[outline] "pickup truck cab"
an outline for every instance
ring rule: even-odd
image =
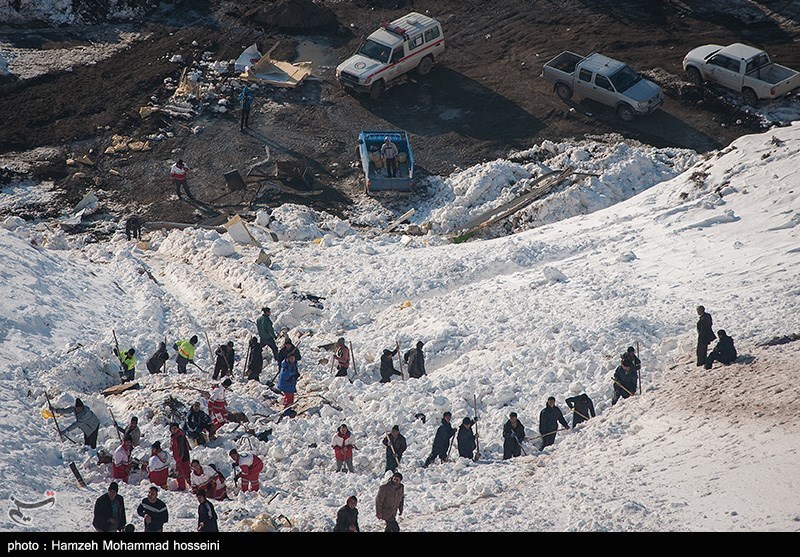
[[[542,77],[553,83],[556,94],[563,100],[568,100],[576,93],[615,108],[618,117],[624,121],[631,121],[638,115],[645,115],[651,113],[663,105],[664,99],[662,90],[658,85],[640,76],[628,65],[595,52],[585,57],[567,50],[546,63],[543,68]]]
[[[771,62],[765,51],[740,43],[735,43],[726,47],[712,44],[698,47],[692,50],[684,57],[682,65],[690,82],[700,86],[705,82],[715,83],[740,93],[745,103],[753,107],[757,105],[759,100],[774,99],[787,94],[800,86],[800,73],[789,68]]]
[[[355,54],[336,67],[336,78],[342,86],[357,92],[368,92],[373,99],[379,98],[388,85],[414,69],[421,75],[429,74],[436,60],[444,51],[445,41],[441,24],[435,19],[416,12],[412,12],[390,23],[383,22],[379,29],[369,35],[362,43]]]

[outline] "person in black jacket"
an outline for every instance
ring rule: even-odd
[[[457,441],[459,456],[464,458],[473,459],[476,446],[475,435],[472,429],[474,422],[471,418],[465,417],[462,421],[462,425],[458,428]]]
[[[216,358],[214,371],[212,376],[212,380],[216,380],[220,377],[224,377],[233,373],[234,358],[235,356],[234,345],[232,341],[228,341],[225,345],[220,345],[215,352]]]
[[[196,401],[193,404],[187,416],[184,432],[187,437],[195,441],[196,446],[203,445],[209,440],[213,438],[213,421],[209,415],[202,410],[200,403]]]
[[[451,417],[451,412],[444,412],[441,424],[437,430],[433,444],[432,451],[430,455],[425,462],[424,467],[430,466],[438,456],[442,462],[446,462],[448,459],[447,455],[451,438],[455,435],[455,429],[450,425]]]
[[[124,531],[126,524],[126,516],[123,497],[118,495],[119,487],[117,482],[111,482],[106,493],[100,496],[96,501],[94,508],[94,515],[92,524],[98,532],[105,532]]]
[[[148,360],[146,364],[147,369],[151,374],[155,374],[163,372],[165,362],[169,360],[169,354],[166,348],[166,342],[161,342],[157,350]]]
[[[408,368],[408,376],[411,378],[420,378],[426,374],[425,365],[425,356],[422,349],[424,345],[423,341],[418,341],[415,348],[408,351],[404,354],[404,360],[407,364]]]
[[[540,412],[539,427],[539,432],[542,437],[542,450],[554,443],[559,424],[565,428],[570,430],[570,427],[566,421],[560,409],[555,405],[556,399],[552,396],[547,399],[546,407]]]
[[[347,500],[345,505],[338,510],[336,523],[333,532],[359,532],[358,518],[357,499],[355,495],[351,495]]]
[[[141,502],[137,509],[137,515],[144,517],[144,532],[163,532],[163,526],[168,520],[168,510],[165,503],[158,497],[158,488],[152,485],[148,492],[148,496]]]
[[[633,367],[637,373],[641,370],[641,362],[636,354],[636,350],[633,346],[628,347],[626,353],[622,355],[627,357],[631,362]]]
[[[263,368],[263,355],[261,345],[258,337],[253,336],[249,343],[249,359],[247,369],[247,379],[252,380],[259,381],[260,374]]]
[[[725,330],[721,329],[717,332],[719,340],[714,349],[707,357],[705,365],[705,369],[712,369],[712,365],[714,361],[719,361],[725,365],[729,365],[735,361],[738,355],[734,346],[734,342],[732,337],[728,336]]]
[[[382,442],[386,448],[386,470],[396,471],[400,464],[403,454],[407,448],[406,438],[400,433],[398,425],[394,425],[389,435],[385,437]]]
[[[701,305],[697,307],[697,311],[699,318],[697,324],[698,337],[697,342],[697,366],[704,366],[706,362],[708,346],[716,337],[713,332],[712,319],[711,315],[705,312],[705,307]]]
[[[566,404],[573,411],[573,428],[578,424],[588,420],[592,417],[596,416],[593,402],[587,394],[582,393],[583,387],[578,384],[571,390],[577,395],[565,399]]]
[[[294,354],[296,362],[299,362],[302,358],[299,350],[295,344],[291,340],[288,335],[284,337],[284,343],[278,352],[276,360],[279,371],[280,370],[282,361],[291,353]]]
[[[511,458],[521,456],[522,448],[521,442],[525,440],[525,429],[523,425],[518,419],[516,412],[510,412],[509,419],[504,425],[503,431],[504,443],[504,452],[503,461]]]
[[[399,348],[395,348],[395,350],[384,349],[380,361],[380,383],[387,383],[391,381],[391,375],[398,375],[402,376],[401,372],[394,368],[393,362],[393,358],[398,352]]]
[[[637,373],[633,367],[633,363],[624,355],[619,366],[616,368],[614,376],[614,395],[612,399],[612,405],[616,404],[620,397],[627,398],[635,394],[638,384],[638,377]]]
[[[196,494],[197,500],[199,504],[198,509],[198,523],[197,532],[219,532],[217,520],[218,518],[213,505],[206,497],[206,493],[204,489],[199,489]]]

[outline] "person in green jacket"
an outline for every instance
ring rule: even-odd
[[[121,366],[120,377],[123,381],[133,381],[135,374],[135,368],[136,362],[135,353],[135,349],[131,348],[126,352],[119,353],[115,347],[114,352],[120,361]]]
[[[175,343],[172,347],[178,351],[176,359],[179,374],[183,374],[187,373],[187,363],[194,363],[195,348],[198,342],[198,337],[195,335],[188,340],[181,340]]]
[[[261,347],[269,346],[273,354],[274,359],[277,360],[278,350],[275,340],[277,336],[274,330],[273,323],[270,316],[271,314],[271,310],[268,306],[267,307],[262,308],[262,315],[257,319],[256,323]]]

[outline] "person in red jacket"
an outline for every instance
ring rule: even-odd
[[[120,446],[115,450],[112,461],[112,478],[122,480],[128,484],[131,465],[131,461],[132,439],[130,435],[125,435]]]
[[[226,395],[226,391],[232,384],[231,378],[226,378],[221,384],[215,385],[212,390],[210,398],[208,402],[208,412],[212,419],[212,424],[215,433],[223,425],[228,422],[228,415]]]
[[[155,441],[151,447],[151,455],[148,464],[148,479],[155,485],[165,489],[168,483],[169,471],[169,456],[166,451],[162,450],[160,441]]]
[[[352,461],[353,450],[355,447],[353,438],[346,425],[342,424],[338,429],[336,434],[333,436],[332,445],[334,449],[337,466],[335,471],[345,471],[354,472]],[[345,464],[348,469],[345,470]]]
[[[183,159],[178,159],[176,163],[170,168],[170,178],[176,187],[176,192],[178,199],[182,199],[181,190],[181,186],[183,187],[187,195],[191,199],[195,199],[189,189],[187,181],[187,176],[189,169],[184,163]]]
[[[200,489],[205,490],[208,498],[219,500],[223,500],[227,498],[227,493],[225,484],[225,480],[221,473],[212,465],[204,466],[196,459],[191,462],[191,486],[192,492],[196,494]]]
[[[238,453],[236,449],[231,449],[229,455],[233,461],[233,468],[239,468],[240,472],[234,475],[241,480],[241,491],[259,491],[260,487],[259,475],[263,468],[264,464],[262,460],[257,456],[249,453]]]
[[[187,482],[190,482],[191,473],[190,458],[190,448],[183,431],[179,428],[178,424],[174,422],[170,424],[171,438],[171,448],[173,457],[176,463],[178,490],[182,491],[186,489]]]

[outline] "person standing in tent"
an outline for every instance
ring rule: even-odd
[[[241,108],[240,131],[244,131],[245,127],[249,128],[249,116],[254,99],[254,96],[246,83],[238,97],[241,103],[242,109]]]
[[[418,341],[415,348],[408,351],[404,354],[404,360],[407,365],[408,373],[409,377],[416,378],[420,378],[426,374],[425,365],[425,357],[422,349],[424,345],[423,341]]]
[[[232,375],[235,355],[233,341],[228,341],[227,343],[218,347],[215,352],[216,358],[214,370],[212,377],[213,380],[230,375]]]
[[[402,483],[403,475],[399,472],[395,472],[387,483],[381,485],[377,493],[375,506],[377,519],[386,521],[385,532],[399,532],[400,528],[396,519],[397,515],[402,516],[404,504],[404,487]]]
[[[638,384],[638,376],[629,358],[626,355],[622,357],[620,366],[616,368],[613,380],[614,382],[614,395],[612,399],[612,406],[616,404],[620,397],[625,398],[635,395]]]
[[[710,314],[705,312],[705,307],[701,305],[697,307],[697,313],[699,317],[696,327],[698,332],[697,347],[697,359],[696,366],[700,367],[705,365],[708,351],[708,346],[716,337],[713,331],[712,318]]]
[[[161,447],[160,441],[156,441],[151,446],[151,455],[147,467],[149,481],[163,489],[167,488],[169,473],[169,455]]]
[[[403,454],[407,448],[406,438],[400,433],[398,425],[394,425],[389,435],[385,437],[382,442],[386,447],[386,471],[396,471],[400,464]]]
[[[148,360],[146,366],[150,374],[156,374],[164,371],[164,364],[169,360],[169,356],[165,342],[160,342],[157,350]]]
[[[97,417],[83,402],[80,398],[76,398],[74,406],[62,409],[54,408],[54,412],[58,414],[67,414],[74,413],[76,421],[64,430],[59,432],[62,436],[79,427],[84,435],[84,444],[89,446],[94,450],[96,446],[100,423]]]
[[[112,478],[116,480],[119,479],[128,484],[131,467],[132,438],[127,434],[123,439],[119,447],[115,450],[112,461]]]
[[[271,319],[271,309],[265,306],[262,310],[262,314],[256,321],[257,329],[261,347],[269,346],[276,362],[278,361],[278,348],[275,341],[277,336],[274,330],[273,323]]]
[[[550,396],[547,400],[545,408],[540,412],[539,423],[539,432],[542,437],[542,444],[541,451],[554,443],[559,424],[565,428],[570,430],[570,427],[566,421],[561,410],[555,405],[556,401],[555,397]]]
[[[515,457],[520,457],[522,450],[521,442],[525,440],[525,430],[524,426],[518,419],[517,412],[511,412],[507,421],[504,425],[503,431],[504,443],[504,452],[503,461]]]
[[[347,371],[349,367],[351,355],[349,350],[345,344],[345,339],[341,336],[337,341],[333,357],[337,367],[337,372],[336,377],[343,377],[347,376]]]
[[[459,456],[465,458],[472,460],[474,456],[474,452],[476,448],[476,444],[475,435],[472,429],[474,422],[470,417],[465,417],[462,421],[462,425],[458,428],[457,441]]]
[[[353,452],[356,447],[351,433],[346,424],[341,424],[332,439],[332,446],[334,450],[336,463],[336,471],[354,472],[352,460]]]
[[[261,346],[258,337],[253,336],[249,343],[249,358],[247,364],[247,379],[258,381],[260,380],[260,374],[263,368],[263,355]]]
[[[578,424],[588,420],[596,416],[593,402],[587,394],[583,392],[583,386],[579,383],[574,383],[570,386],[570,390],[575,396],[566,398],[565,402],[572,411],[573,415],[573,428]]]
[[[181,491],[185,490],[187,483],[190,483],[191,474],[190,455],[190,448],[185,436],[178,424],[174,422],[170,424],[172,456],[176,463],[177,477],[177,489]]]
[[[228,415],[226,395],[227,390],[232,384],[231,378],[226,378],[222,383],[214,386],[212,390],[208,404],[208,408],[209,414],[212,419],[214,434],[223,425],[228,422]]]
[[[380,383],[389,383],[391,380],[391,376],[396,375],[402,376],[401,372],[394,368],[393,361],[393,357],[398,353],[399,347],[392,350],[384,349],[380,359]]]
[[[183,187],[189,199],[194,199],[194,198],[189,189],[187,181],[187,176],[189,169],[184,163],[183,159],[178,159],[176,163],[171,167],[170,174],[171,179],[176,188],[176,193],[179,200],[182,199],[181,190],[181,186]]]
[[[450,425],[452,414],[448,411],[443,413],[443,417],[441,423],[436,432],[431,453],[425,462],[423,467],[427,467],[431,464],[438,458],[443,462],[447,462],[448,458],[447,454],[448,452],[451,438],[455,435],[455,429]]]
[[[172,347],[178,351],[176,358],[177,365],[179,374],[183,374],[187,373],[187,367],[188,363],[194,363],[195,348],[198,343],[198,337],[194,335],[188,340],[181,340],[175,343]]]
[[[234,477],[239,479],[241,483],[241,492],[258,492],[260,488],[260,474],[264,466],[263,460],[256,455],[249,453],[240,453],[235,449],[230,449],[229,454],[233,462],[234,472],[237,467],[240,471]]]
[[[121,366],[120,377],[122,381],[133,381],[135,376],[135,369],[136,361],[134,348],[130,348],[127,352],[120,353],[115,346],[113,349],[114,353],[118,358]]]

